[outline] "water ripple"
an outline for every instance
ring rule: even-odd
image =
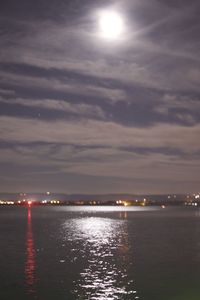
[[[116,220],[107,218],[93,217],[83,217],[83,218],[68,220],[64,225],[66,242],[73,242],[73,245],[77,246],[72,248],[73,256],[78,257],[80,263],[80,256],[81,256],[83,267],[78,280],[74,282],[73,294],[75,295],[77,300],[81,299],[102,300],[129,299],[138,299],[137,293],[135,289],[133,280],[128,276],[127,271],[129,264],[129,246],[126,220]]]

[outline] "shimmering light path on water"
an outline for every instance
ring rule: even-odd
[[[131,299],[158,300],[199,300],[200,290],[199,282],[200,274],[200,214],[198,208],[156,208],[104,207],[41,207],[25,208],[19,207],[11,208],[1,207],[0,212],[0,230],[1,240],[0,263],[1,270],[0,275],[0,299],[5,300],[17,299],[62,300],[122,300]]]
[[[64,225],[67,234],[65,234],[67,241],[72,243],[72,250],[74,254],[73,260],[75,260],[80,256],[87,263],[80,274],[80,279],[75,284],[74,293],[78,299],[111,299],[125,299],[129,298],[128,295],[132,295],[131,299],[138,299],[137,292],[134,286],[133,278],[129,278],[127,274],[127,269],[131,264],[129,253],[129,245],[127,227],[126,221],[122,220],[116,220],[100,217],[85,217],[78,219],[74,219],[67,221]]]

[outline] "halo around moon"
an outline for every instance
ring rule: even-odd
[[[114,11],[110,10],[106,11],[103,11],[99,13],[99,28],[101,37],[102,37],[109,40],[115,40],[120,39],[124,30],[124,23],[122,18],[120,14]]]

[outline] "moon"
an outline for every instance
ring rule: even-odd
[[[103,11],[99,13],[99,21],[100,35],[104,38],[110,40],[115,40],[120,39],[124,30],[124,24],[123,20],[121,16],[118,12],[112,11]]]

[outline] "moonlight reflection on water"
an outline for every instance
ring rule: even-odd
[[[84,262],[84,266],[79,279],[75,284],[73,292],[76,296],[77,299],[109,300],[120,299],[130,299],[130,293],[132,299],[138,299],[132,278],[128,278],[127,269],[130,263],[129,256],[129,246],[126,220],[119,220],[97,217],[87,217],[68,221],[64,224],[67,234],[67,240],[72,242],[77,246],[73,250],[75,257],[81,255]]]
[[[4,300],[9,299],[31,300],[29,299],[68,300],[133,300],[139,298],[145,300],[199,300],[200,290],[199,284],[200,272],[200,227],[199,208],[182,208],[170,207],[153,210],[146,207],[139,211],[129,207],[113,208],[101,207],[97,208],[77,207],[32,207],[30,211],[24,207],[1,207],[0,218],[0,229],[1,241],[0,262],[1,268],[0,279],[0,299]]]

